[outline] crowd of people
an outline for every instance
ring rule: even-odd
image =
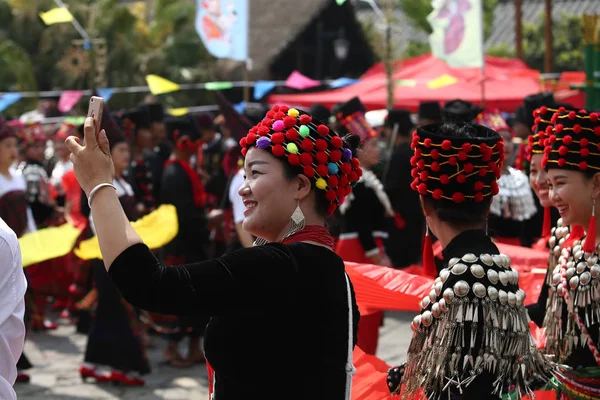
[[[514,115],[481,108],[462,100],[422,103],[416,116],[408,110],[391,109],[380,127],[367,123],[366,109],[357,97],[328,109],[316,103],[308,112],[281,105],[238,113],[220,97],[220,113],[171,117],[156,100],[116,112],[105,109],[101,122],[88,118],[81,127],[66,123],[50,129],[39,122],[0,121],[0,217],[17,236],[69,222],[81,230],[80,241],[97,235],[104,258],[85,262],[72,254],[26,267],[25,321],[28,330],[53,330],[58,326],[45,315],[51,307],[89,338],[79,371],[84,380],[143,386],[143,375],[152,372],[146,354],[150,334],[165,337],[164,361],[176,369],[207,362],[212,376],[211,387],[217,399],[268,398],[286,392],[288,398],[341,398],[350,394],[353,346],[376,356],[383,310],[357,308],[356,297],[342,260],[421,273],[435,280],[414,321],[407,363],[389,370],[387,382],[391,392],[409,398],[420,391],[429,398],[497,398],[508,393],[529,394],[555,378],[564,398],[597,398],[600,394],[598,338],[600,270],[596,240],[595,199],[600,193],[599,115],[556,102],[550,93],[528,96]],[[538,301],[526,308],[517,273],[506,256],[499,253],[498,242],[549,251],[548,273]],[[177,237],[157,251],[147,248],[129,223],[151,213],[162,204],[175,205],[178,222]],[[529,332],[529,320],[546,329],[545,351],[538,351]],[[15,362],[18,382],[27,382],[30,363],[24,353]],[[262,349],[251,369],[242,368],[249,347]],[[433,244],[440,246],[442,257],[433,257]],[[189,349],[181,353],[182,339],[187,338]]]

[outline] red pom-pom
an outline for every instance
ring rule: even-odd
[[[587,162],[583,161],[582,160],[579,164],[579,166],[580,170],[584,171],[587,170],[588,166]]]
[[[274,117],[275,113],[275,111],[271,110],[266,113],[266,118],[271,119]]]
[[[565,146],[560,146],[558,150],[559,155],[564,156],[566,156],[568,153],[568,148]]]
[[[457,164],[457,161],[455,157],[450,157],[448,161],[449,165],[454,166],[458,165]]]
[[[333,215],[333,214],[337,208],[337,205],[335,203],[331,203],[328,207],[327,213],[329,217],[330,216]]]
[[[463,174],[459,174],[456,178],[458,183],[462,183],[461,184],[465,182],[466,180],[466,176]]]
[[[451,141],[447,140],[444,140],[441,146],[443,150],[447,151],[451,150],[452,146],[452,145]]]
[[[432,142],[430,138],[426,138],[423,142],[423,145],[427,148],[429,148],[431,146]]]
[[[572,138],[570,135],[565,135],[563,139],[563,143],[566,145],[570,145],[571,144],[573,139]],[[551,139],[552,141],[552,138]]]
[[[321,164],[317,166],[316,170],[317,174],[323,177],[328,175],[328,169],[326,165],[325,164]]]
[[[311,178],[315,176],[315,171],[312,166],[308,166],[308,165],[304,167],[303,170],[304,175],[305,175],[309,178]]]
[[[300,155],[300,162],[304,165],[311,165],[313,161],[313,157],[308,153],[305,152]]]
[[[334,148],[340,148],[343,146],[343,142],[341,138],[337,136],[333,136],[330,141],[330,142]]]
[[[480,192],[476,192],[474,196],[474,200],[475,202],[479,202],[483,201],[484,197],[482,193]]]
[[[443,195],[443,192],[440,188],[436,189],[432,192],[432,196],[435,200],[439,200],[441,199]]]
[[[322,136],[326,136],[328,135],[330,131],[329,129],[326,125],[322,124],[319,124],[317,128],[317,132]]]
[[[545,130],[545,134],[549,136],[553,133],[553,129],[554,129],[552,125],[548,125]]]
[[[285,114],[280,111],[277,111],[273,117],[274,120],[283,120],[286,116]]]
[[[241,147],[245,148],[249,145],[247,143],[247,139],[246,137],[242,137],[244,138],[240,139],[239,143]]]
[[[286,128],[290,128],[294,127],[297,121],[295,117],[290,116],[286,116],[283,120],[284,124]]]
[[[337,189],[336,192],[338,197],[340,198],[345,196],[346,194],[345,188],[344,187],[340,185]]]
[[[273,122],[273,120],[269,118],[264,118],[260,123],[261,125],[266,127],[269,128],[272,126]]]
[[[448,175],[444,174],[442,175],[441,175],[439,179],[442,184],[449,184],[449,179]]]
[[[282,144],[285,140],[283,133],[279,132],[275,132],[271,137],[271,142],[274,144]]]
[[[327,181],[328,186],[334,189],[338,187],[339,181],[337,176],[333,175],[329,177]]]
[[[417,162],[417,167],[422,170],[424,169],[425,165],[425,161],[422,159]]]
[[[330,189],[328,189],[325,194],[326,199],[330,202],[334,201],[337,197],[337,195],[335,191]],[[331,186],[330,184],[329,186]]]
[[[352,167],[349,162],[345,162],[341,164],[339,168],[342,173],[347,175],[348,174],[352,171]]]
[[[589,154],[589,149],[585,148],[582,148],[580,151],[580,155],[583,157],[587,157]]]
[[[580,146],[582,147],[586,147],[589,143],[588,139],[584,138],[583,137],[580,141]]]
[[[462,146],[463,151],[467,152],[467,153],[471,151],[472,149],[472,145],[469,143],[464,143]]]
[[[411,174],[412,178],[417,178],[419,175],[418,169],[416,168],[412,168],[411,170]]]
[[[242,156],[243,156],[245,157],[247,153],[248,149],[247,151],[247,148],[242,148],[241,152]]]
[[[595,126],[593,130],[595,135],[600,135],[600,126]]]
[[[282,113],[287,113],[289,110],[289,106],[285,105],[280,105],[279,107],[279,111],[284,112]]]
[[[582,129],[580,125],[579,124],[575,124],[572,129],[573,129],[573,131],[577,134],[581,133]]]
[[[359,168],[360,164],[360,161],[356,158],[352,158],[351,163],[353,168]]]
[[[285,135],[286,139],[289,141],[294,141],[298,140],[299,136],[299,133],[294,129],[288,129]]]
[[[300,123],[301,125],[305,125],[311,122],[312,121],[312,117],[310,115],[304,114],[299,117]]]
[[[480,152],[483,153],[488,151],[489,150],[489,146],[485,143],[482,143],[480,146]],[[503,142],[498,142],[498,144],[502,143],[503,145]]]
[[[458,154],[458,159],[461,161],[465,161],[467,158],[468,157],[466,152],[462,151],[459,151]]]
[[[480,181],[476,181],[474,185],[474,189],[475,191],[479,191],[483,190],[484,186],[484,183]]]
[[[430,153],[430,154],[433,160],[434,159],[438,159],[439,157],[439,150],[435,149],[432,149]]]
[[[413,155],[410,159],[410,162],[411,166],[415,166],[417,165],[418,157],[414,156]]]
[[[597,122],[598,120],[598,114],[596,113],[590,113],[589,117],[592,122]]]
[[[272,151],[275,156],[280,157],[284,155],[285,154],[285,150],[284,147],[278,144],[278,145],[273,146]]]
[[[482,177],[486,175],[487,175],[488,171],[487,168],[483,167],[482,166],[479,170],[479,176]]]
[[[556,122],[558,119],[560,114],[558,113],[554,113],[551,118],[550,120],[552,124],[556,124]]]
[[[561,113],[565,111],[566,110],[564,106],[561,106],[558,108],[558,112]]]
[[[328,146],[328,142],[323,139],[317,139],[315,143],[315,145],[318,151],[323,151],[327,150]]]
[[[348,179],[350,182],[354,182],[358,180],[359,178],[357,173],[353,171],[349,174],[348,175]]]
[[[422,156],[422,150],[419,148],[418,148],[414,150],[414,156],[418,158]]]
[[[547,154],[543,154],[545,155],[543,156],[541,164],[544,169],[546,167],[548,162],[548,158]]]
[[[344,187],[348,185],[349,184],[349,180],[348,177],[344,176],[341,176],[339,179],[339,186]]]
[[[428,194],[427,193],[427,185],[425,183],[421,183],[420,185],[419,183],[418,190],[419,194],[424,195]]]
[[[571,111],[568,113],[568,117],[570,120],[574,120],[576,117],[576,113],[575,111]]]
[[[440,168],[440,166],[438,162],[437,161],[433,161],[430,167],[433,172],[439,172]]]
[[[338,150],[334,150],[330,151],[330,161],[336,163],[340,161],[342,157],[342,153]]]
[[[566,160],[563,158],[559,158],[557,162],[557,164],[561,167],[565,166],[566,164]]]
[[[463,194],[459,192],[457,192],[452,195],[452,201],[456,203],[462,203],[464,200],[465,199]]]
[[[578,112],[582,114],[586,114],[588,113],[587,110],[583,109],[580,109]]]
[[[564,130],[564,126],[561,124],[556,124],[554,128],[554,129],[556,133],[560,133]]]
[[[419,175],[419,179],[424,182],[428,180],[429,176],[429,173],[426,171],[421,171]]]
[[[319,164],[326,164],[328,160],[327,154],[324,152],[320,152],[317,152],[315,156],[316,159]]]
[[[539,108],[539,113],[541,114],[545,114],[547,111],[547,107],[545,106],[543,106]]]
[[[300,156],[299,156],[296,154],[289,154],[288,157],[288,163],[294,166],[300,165],[301,161]]]
[[[252,144],[254,143],[256,139],[256,135],[254,133],[250,133],[246,136],[246,140],[247,144]]]
[[[466,173],[470,173],[473,172],[474,168],[473,164],[471,163],[466,163],[464,166],[464,170]]]
[[[490,161],[492,157],[493,153],[493,151],[491,150],[486,150],[482,155],[482,160],[486,162]]]
[[[275,113],[281,111],[281,106],[279,105],[275,105],[271,108],[271,112],[272,110],[274,114]]]
[[[311,152],[314,148],[314,142],[311,140],[307,138],[301,142],[301,148],[306,152]]]
[[[497,182],[495,180],[490,183],[491,191],[492,195],[497,195],[499,192],[499,188]]]
[[[410,187],[411,187],[412,190],[416,191],[417,189],[417,185],[419,184],[419,180],[418,179],[414,179],[411,183]]]
[[[264,126],[260,126],[257,131],[260,136],[267,136],[265,135],[269,134],[270,130],[268,127]]]

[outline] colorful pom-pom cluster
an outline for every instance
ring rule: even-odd
[[[248,134],[240,140],[243,157],[252,146],[269,151],[278,158],[286,158],[288,163],[296,167],[305,175],[314,181],[317,188],[325,192],[325,196],[330,203],[327,214],[331,215],[350,193],[362,175],[359,161],[353,155],[349,148],[344,147],[344,143],[337,133],[329,129],[329,127],[315,120],[308,114],[302,111],[282,105],[275,105],[261,122],[249,130]]]
[[[585,171],[589,169],[600,170],[600,122],[598,113],[589,113],[585,110],[575,111],[563,110],[554,113],[551,118],[552,127],[548,130],[550,133],[544,142],[544,157],[541,164],[547,168],[561,168]]]
[[[501,169],[504,159],[504,144],[500,135],[486,127],[478,125],[473,125],[474,129],[488,131],[479,133],[476,138],[448,137],[441,137],[434,131],[438,126],[430,126],[417,129],[413,134],[411,146],[414,154],[410,161],[413,167],[411,188],[424,196],[428,195],[437,200],[447,200],[456,203],[461,203],[465,201],[482,202],[485,198],[497,194],[499,189],[496,180],[501,176]]]

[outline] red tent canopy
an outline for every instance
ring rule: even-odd
[[[407,108],[414,112],[417,110],[420,102],[436,100],[442,103],[458,98],[482,105],[481,68],[453,68],[429,54],[405,60],[396,62],[394,67],[393,78],[396,84],[394,95],[394,107]],[[540,92],[539,72],[529,68],[520,60],[486,56],[485,75],[485,106],[489,108],[497,108],[508,112],[513,111],[522,103],[525,96]],[[359,97],[368,110],[385,109],[387,101],[387,80],[383,63],[378,63],[363,75],[358,83],[340,89],[313,93],[281,95],[271,95],[268,99],[269,103],[274,104],[282,103],[307,108],[316,102],[331,108],[337,103],[346,101],[355,96]]]

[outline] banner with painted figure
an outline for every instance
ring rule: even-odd
[[[433,11],[428,15],[427,19],[433,31],[429,38],[432,53],[435,57],[445,61],[450,67],[481,67],[483,63],[483,0],[432,0]]]
[[[198,34],[202,40],[208,52],[218,58],[226,58],[238,61],[245,61],[248,57],[248,0],[196,0],[197,6],[197,11],[195,25]]]

